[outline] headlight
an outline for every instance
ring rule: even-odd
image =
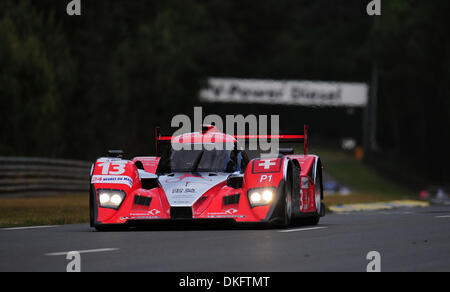
[[[99,190],[98,193],[100,207],[105,208],[115,209],[117,210],[119,208],[126,196],[124,192],[120,190]]]
[[[267,190],[263,192],[263,200],[267,202],[272,202],[273,198],[273,191],[271,190]]]
[[[253,189],[248,192],[248,196],[250,203],[252,207],[262,206],[269,205],[273,201],[275,194],[275,188],[261,188],[259,189]]]

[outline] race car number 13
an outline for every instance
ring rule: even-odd
[[[126,164],[125,162],[106,162],[99,164],[99,167],[103,168],[102,169],[102,175],[120,175],[124,173]]]

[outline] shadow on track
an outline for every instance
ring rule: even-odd
[[[306,224],[302,224],[301,221],[295,221],[288,227],[282,227],[278,225],[269,225],[262,223],[237,223],[232,220],[219,220],[216,219],[212,220],[200,220],[196,221],[180,220],[170,221],[172,220],[162,221],[135,221],[125,225],[104,226],[100,232],[137,232],[160,231],[222,231],[231,230],[236,231],[243,230],[269,230],[286,229],[311,226]]]

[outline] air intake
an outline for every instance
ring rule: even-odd
[[[172,219],[192,219],[193,215],[192,208],[190,207],[171,207],[170,211],[170,215]]]
[[[240,196],[240,194],[236,194],[234,195],[223,197],[223,205],[234,205],[239,204]]]
[[[151,197],[146,197],[138,195],[137,194],[134,198],[134,204],[137,205],[149,207],[151,203],[152,199]]]

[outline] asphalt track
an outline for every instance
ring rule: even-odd
[[[385,212],[371,212],[329,215],[322,220],[320,225],[316,227],[296,226],[289,229],[231,228],[222,226],[222,228],[186,226],[179,228],[169,226],[128,232],[111,232],[103,233],[95,232],[86,225],[73,225],[24,229],[0,229],[0,271],[66,271],[68,261],[65,256],[68,251],[81,251],[81,271],[163,271],[186,272],[254,272],[303,271],[348,271],[365,272],[368,262],[366,256],[371,251],[378,251],[381,255],[381,271],[450,271],[450,206],[434,206],[429,208],[401,209]]]

